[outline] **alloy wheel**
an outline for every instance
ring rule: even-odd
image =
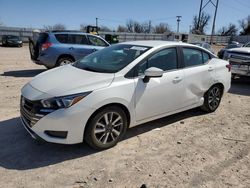
[[[108,144],[117,140],[122,131],[123,127],[123,120],[120,114],[119,114],[115,112],[108,112],[103,115],[99,119],[95,125],[94,130],[94,136],[97,141],[102,144]]]
[[[211,110],[215,110],[219,105],[221,97],[221,93],[220,88],[217,87],[213,87],[210,91],[208,97],[208,103],[209,107]]]

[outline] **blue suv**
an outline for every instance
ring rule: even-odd
[[[109,43],[99,36],[81,32],[63,31],[52,31],[50,32],[41,32],[38,36],[33,38],[29,40],[29,47],[31,58],[36,64],[43,65],[48,68],[51,68],[71,63],[87,55],[103,48],[110,45]]]

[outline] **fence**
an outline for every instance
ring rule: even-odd
[[[205,42],[210,43],[211,37],[210,35],[196,35],[192,34],[174,33],[159,34],[145,33],[128,33],[108,32],[100,32],[100,34],[103,38],[106,34],[114,34],[118,35],[118,38],[120,42],[137,40],[159,40],[174,41],[195,42]],[[0,39],[2,35],[13,35],[20,36],[24,42],[27,42],[29,37],[33,36],[32,35],[33,28],[29,28],[9,27],[0,27]],[[213,36],[213,42],[214,44],[225,45],[229,42],[230,38],[230,36]],[[250,41],[250,35],[246,36],[238,36],[231,38],[234,40],[243,43],[245,43]]]

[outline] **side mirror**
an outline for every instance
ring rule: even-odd
[[[161,69],[155,67],[151,67],[149,68],[146,70],[145,70],[144,74],[145,72],[145,77],[143,79],[144,82],[147,83],[148,83],[150,78],[153,78],[162,77],[164,71]]]

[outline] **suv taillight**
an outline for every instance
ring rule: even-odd
[[[42,45],[42,51],[46,50],[47,49],[51,46],[52,46],[52,43],[48,42],[47,42],[43,44]]]
[[[231,70],[232,65],[231,64],[227,64],[226,67],[227,69],[228,67],[228,72],[232,71]]]

